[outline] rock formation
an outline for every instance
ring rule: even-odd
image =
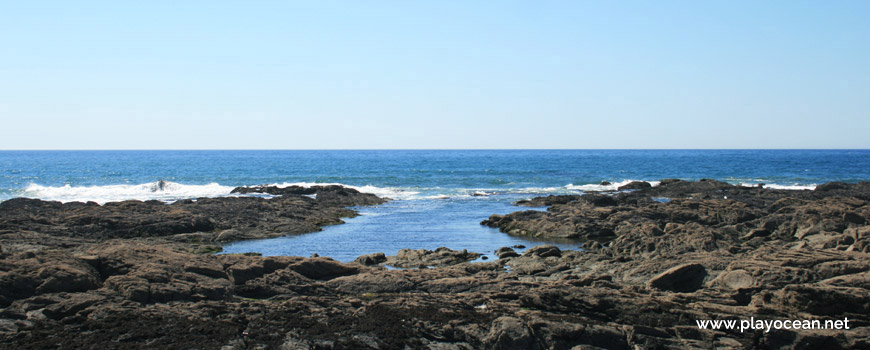
[[[314,230],[354,213],[342,206],[377,200],[344,190],[315,192],[343,200],[317,200],[290,192],[271,199],[250,197],[206,199],[169,204],[131,201],[107,204],[61,203],[17,199],[0,203],[0,347],[19,349],[65,348],[350,349],[712,349],[716,348],[801,349],[858,349],[870,347],[870,256],[867,252],[868,216],[866,184],[825,185],[814,191],[779,191],[736,187],[713,181],[694,182],[664,181],[659,186],[613,194],[587,194],[542,211],[514,213],[488,220],[509,233],[598,239],[584,243],[585,252],[543,245],[519,253],[508,247],[497,250],[498,261],[468,263],[476,254],[442,248],[432,251],[408,250],[391,257],[375,252],[346,265],[324,257],[271,257],[210,254],[220,241]],[[740,320],[752,318],[768,320],[850,320],[850,330],[715,330],[698,328],[696,320]],[[379,264],[407,261],[409,269],[387,270]]]

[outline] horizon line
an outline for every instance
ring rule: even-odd
[[[74,152],[105,151],[109,152],[126,151],[708,151],[819,151],[823,150],[836,151],[868,151],[870,148],[240,148],[236,149],[228,148],[205,148],[201,149],[193,148],[123,148],[115,149],[93,148],[94,149],[86,148],[82,149],[0,149],[0,152],[54,152],[65,151]]]

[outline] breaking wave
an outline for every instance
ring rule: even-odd
[[[642,180],[625,180],[620,182],[615,182],[607,184],[591,184],[579,185],[569,184],[565,186],[566,189],[584,191],[616,191],[620,187],[628,184],[634,181],[644,181]],[[653,186],[659,185],[660,181],[646,181]]]
[[[215,197],[229,195],[233,187],[223,186],[216,183],[211,183],[203,185],[191,185],[165,181],[157,181],[155,182],[132,185],[77,186],[66,185],[62,186],[45,186],[33,183],[27,186],[20,195],[24,197],[65,202],[82,201],[93,201],[101,204],[109,202],[133,199],[140,200],[151,200],[172,201],[186,198]]]
[[[169,202],[181,199],[194,198],[232,196],[231,192],[234,187],[211,183],[203,185],[194,185],[163,181],[157,181],[148,183],[131,185],[75,186],[45,186],[33,183],[18,193],[18,196],[65,202],[80,201],[93,201],[101,204],[114,201],[131,200],[159,200]],[[587,191],[615,191],[620,187],[637,180],[625,180],[607,184],[588,184],[578,185],[570,184],[559,187],[478,188],[404,187],[381,187],[369,185],[359,186],[336,183],[316,183],[312,182],[276,183],[265,185],[281,187],[298,186],[303,187],[337,185],[355,189],[361,192],[374,194],[380,197],[396,200],[457,199],[494,196],[495,195],[524,195],[575,194]],[[764,188],[796,190],[815,190],[816,184],[805,185],[799,184],[789,185],[765,184]],[[654,186],[660,185],[658,181],[647,181]],[[744,186],[757,186],[753,183],[739,183]]]

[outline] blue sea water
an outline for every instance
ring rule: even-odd
[[[528,246],[543,243],[509,236],[479,225],[480,221],[495,213],[502,214],[521,209],[510,205],[514,201],[539,195],[575,193],[585,190],[613,189],[621,183],[633,180],[653,181],[668,178],[692,179],[711,178],[737,184],[765,183],[768,188],[812,189],[815,185],[831,181],[870,181],[870,150],[459,150],[265,151],[0,151],[0,200],[23,196],[50,200],[103,202],[127,199],[156,199],[169,201],[184,198],[226,196],[233,187],[266,184],[296,184],[335,183],[353,186],[360,190],[395,199],[388,204],[358,209],[363,215],[319,232],[264,241],[241,242],[224,246],[228,252],[257,251],[274,255],[308,255],[315,253],[348,262],[358,255],[380,251],[391,255],[401,248],[435,248],[440,246],[489,253],[501,246],[521,244]],[[154,185],[159,179],[170,183],[162,189]],[[559,242],[569,249],[577,244]],[[610,186],[598,185],[603,181],[613,182]]]

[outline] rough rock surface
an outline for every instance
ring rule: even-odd
[[[312,196],[315,201],[321,204],[346,207],[382,204],[385,200],[372,194],[362,193],[355,189],[336,185],[302,187],[302,186],[293,185],[288,187],[268,186],[238,187],[232,190],[231,193],[246,194],[260,193],[279,196],[302,195],[307,195]]]
[[[618,187],[619,192],[620,191],[629,190],[634,190],[647,189],[652,187],[650,183],[643,181],[633,181],[625,185]]]
[[[698,250],[737,249],[750,248],[758,242],[778,239],[787,241],[804,240],[811,246],[868,252],[868,236],[861,231],[870,221],[870,182],[838,185],[832,188],[824,184],[814,191],[775,190],[737,186],[711,180],[692,182],[676,180],[664,180],[660,186],[609,195],[603,194],[585,194],[565,203],[554,204],[545,211],[525,211],[502,215],[493,215],[481,223],[512,235],[606,241],[613,241],[613,249],[625,249],[644,254],[677,253]],[[684,236],[689,242],[674,242],[675,234]],[[653,199],[668,198],[664,202]],[[550,202],[544,196],[542,202]]]
[[[20,250],[31,242],[60,247],[72,246],[84,243],[92,243],[111,238],[130,238],[159,237],[189,243],[217,243],[258,238],[266,238],[317,231],[322,226],[342,223],[341,218],[355,216],[356,212],[345,207],[352,206],[381,204],[385,201],[373,195],[338,186],[316,186],[311,188],[318,194],[317,199],[291,193],[273,198],[243,197],[203,198],[195,200],[183,200],[168,204],[158,201],[142,201],[132,200],[105,204],[73,202],[64,203],[23,198],[11,199],[0,203],[0,232],[7,247]],[[244,188],[250,192],[255,189]]]
[[[539,207],[548,206],[556,204],[565,204],[579,199],[580,195],[550,195],[545,197],[536,197],[531,199],[525,200],[521,200],[514,203],[516,205],[520,206],[535,207]]]
[[[662,204],[642,194],[659,187],[612,196],[618,205],[595,205],[579,199],[541,214],[572,213],[550,219],[552,227],[615,223],[609,239],[586,245],[587,251],[561,250],[552,246],[539,246],[489,262],[456,264],[437,268],[393,270],[358,263],[344,264],[327,258],[275,257],[209,254],[192,238],[196,233],[145,234],[136,238],[132,217],[149,218],[148,213],[170,214],[167,208],[185,208],[194,214],[195,203],[179,206],[136,203],[127,213],[109,206],[117,222],[132,226],[95,225],[91,235],[72,219],[79,209],[41,209],[43,204],[33,203],[35,211],[21,210],[21,203],[0,207],[0,348],[21,349],[66,348],[145,349],[165,348],[226,349],[865,349],[870,347],[870,255],[866,251],[868,210],[859,185],[849,184],[820,191],[797,191],[791,195],[750,189],[741,201],[741,192],[710,181],[679,184],[690,196],[667,195],[672,201]],[[770,320],[815,319],[850,320],[850,330],[775,330],[771,332],[699,329],[695,321],[751,318]],[[295,205],[266,205],[258,200],[238,202],[253,205],[266,219],[280,216],[270,210],[303,215],[294,222],[322,221],[333,210],[287,193]],[[441,249],[433,251],[405,251],[407,261],[451,261],[471,253]],[[217,226],[227,222],[244,223],[243,217],[210,217]],[[284,226],[256,222],[253,227],[263,231]],[[510,216],[512,221],[539,220],[538,216]],[[246,225],[227,225],[228,229],[243,233]],[[371,253],[372,262],[391,258]],[[725,200],[717,188],[733,192]]]
[[[390,266],[402,268],[448,266],[471,261],[478,258],[483,254],[471,252],[466,250],[458,251],[443,247],[434,250],[418,249],[400,249],[395,256],[387,256],[385,264]]]

